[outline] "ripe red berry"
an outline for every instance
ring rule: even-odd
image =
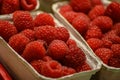
[[[95,25],[99,27],[103,32],[108,32],[106,31],[110,30],[113,25],[113,23],[112,19],[106,16],[100,16],[96,18],[90,23],[93,25]]]
[[[42,60],[46,62],[49,61],[54,60],[49,56],[45,56],[45,58],[44,56]]]
[[[14,12],[14,11],[19,10],[20,7],[19,0],[3,0],[1,6],[1,12],[0,10],[1,14],[8,14]]]
[[[47,77],[56,78],[63,76],[62,75],[62,67],[60,63],[54,60],[50,61],[49,61],[42,64],[41,69],[41,74]]]
[[[111,50],[113,51],[114,56],[120,56],[120,44],[114,44],[111,46]]]
[[[88,19],[90,19],[83,16],[84,15],[80,15],[78,16],[73,20],[72,24],[75,29],[81,34],[83,35],[87,30],[90,22]]]
[[[104,39],[102,39],[103,43],[103,47],[107,48],[111,48],[112,44],[112,42],[110,40],[102,38]]]
[[[22,55],[21,56],[29,62],[33,61],[34,60],[42,59],[45,55],[46,54],[46,50],[44,46],[44,43],[43,43],[39,41],[32,41],[34,42],[29,42],[31,43],[27,44],[24,50]]]
[[[20,31],[21,31],[25,29],[33,29],[34,25],[33,23],[33,19],[29,12],[25,11],[17,11],[13,13],[13,20],[14,24],[19,32]]]
[[[85,63],[75,68],[77,72],[87,71],[92,69],[89,65],[89,64],[85,62]]]
[[[102,40],[101,40],[97,38],[91,38],[87,40],[87,42],[94,52],[96,49],[97,49],[102,47],[103,45],[103,44]]]
[[[91,3],[93,7],[97,5],[103,5],[102,0],[91,0]]]
[[[70,35],[68,31],[65,27],[56,27],[56,31],[57,31],[55,35],[56,37],[56,39],[62,40],[66,42],[69,38],[70,36]]]
[[[85,1],[81,0],[70,0],[70,4],[72,7],[74,11],[81,12],[88,13],[91,8],[92,7],[91,2],[90,0],[83,0]]]
[[[20,3],[23,10],[30,10],[28,11],[35,9],[37,5],[37,0],[20,0]]]
[[[24,30],[21,32],[19,32],[23,35],[24,35],[32,41],[35,40],[35,32],[32,30],[30,29],[26,29]]]
[[[110,57],[109,64],[108,65],[113,67],[120,68],[120,58],[112,57],[111,59]]]
[[[103,16],[105,11],[105,9],[103,5],[97,5],[88,13],[90,14],[88,14],[91,20],[92,20],[99,16]]]
[[[59,11],[63,16],[64,14],[65,13],[71,11],[73,11],[71,6],[68,4],[61,6]]]
[[[113,53],[110,49],[106,48],[100,48],[96,50],[95,53],[105,64],[108,64],[109,59],[113,56]]]
[[[35,30],[35,36],[38,40],[39,39],[43,40],[47,42],[47,44],[49,44],[57,37],[55,36],[57,32],[55,27],[51,26],[39,26],[41,27],[36,27]]]
[[[49,25],[50,26],[55,26],[55,23],[53,18],[50,14],[46,13],[42,13],[38,15],[37,15],[34,20],[34,23],[36,27],[41,26]]]
[[[4,21],[0,20],[0,36],[2,37],[8,42],[10,37],[16,34],[17,32],[17,30],[15,26],[11,24],[7,21]]]
[[[14,35],[10,38],[8,44],[9,42],[9,44],[14,50],[20,54],[22,53],[25,48],[25,47],[29,42],[30,40],[25,36],[21,34],[17,34],[15,35]]]
[[[106,15],[112,18],[114,22],[120,22],[120,14],[119,16],[120,12],[120,3],[116,2],[112,2],[112,3],[108,5],[106,10],[105,11],[105,15]]]
[[[85,38],[86,40],[90,38],[97,38],[101,39],[102,35],[103,35],[101,29],[97,26],[93,26],[89,27],[86,33]]]
[[[60,60],[65,57],[65,56],[68,52],[69,48],[68,50],[68,47],[64,41],[60,40],[55,40],[51,42],[48,48],[48,55],[52,57],[53,59]]]
[[[72,39],[68,39],[66,43],[69,48],[74,47],[72,46],[77,46],[76,42],[74,42],[76,41]]]

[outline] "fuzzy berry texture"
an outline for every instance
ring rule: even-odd
[[[81,12],[88,13],[91,8],[92,7],[91,2],[90,0],[83,0],[85,1],[81,0],[70,0],[70,4],[72,7],[74,11]]]
[[[42,13],[38,15],[37,15],[34,20],[34,23],[36,27],[41,26],[50,25],[51,26],[55,26],[55,23],[51,15],[47,13]]]
[[[66,53],[67,55],[69,50],[68,47],[64,41],[60,40],[55,40],[53,41],[52,41],[48,48],[48,55],[52,57],[53,59],[60,60],[65,57]]]
[[[116,56],[120,56],[120,44],[113,44],[111,47],[112,52],[113,50],[113,55]]]
[[[15,26],[7,21],[4,21],[0,20],[0,36],[4,38],[8,43],[9,39],[9,38],[17,33],[17,30]]]
[[[31,11],[32,10],[36,8],[37,4],[37,0],[20,0],[20,3],[23,10]]]
[[[43,43],[39,41],[32,41],[34,42],[30,42],[30,43],[26,45],[25,50],[24,50],[22,55],[21,56],[29,62],[33,61],[34,60],[42,59],[45,55],[46,54],[46,50],[44,46],[44,43]]]
[[[3,14],[8,14],[20,9],[20,7],[19,0],[3,0],[1,6],[1,8],[0,13]]]
[[[108,65],[116,68],[120,68],[120,58],[112,57],[111,57],[109,61],[109,64]]]
[[[103,5],[102,0],[90,0],[93,7],[97,5]]]
[[[10,38],[8,44],[9,42],[9,44],[14,50],[20,54],[22,54],[23,51],[25,47],[30,41],[27,37],[21,34],[18,34],[14,35]]]
[[[33,29],[34,26],[33,19],[29,12],[25,11],[17,11],[13,13],[13,20],[14,24],[19,32],[20,31],[21,31],[25,29]]]
[[[95,53],[103,62],[103,63],[108,64],[109,60],[113,55],[113,51],[107,48],[100,48],[96,50]]]

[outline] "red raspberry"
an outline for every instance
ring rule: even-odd
[[[50,41],[52,41],[57,37],[55,36],[57,32],[55,27],[49,26],[41,26],[36,28],[35,29],[35,36],[38,40],[39,39],[46,41],[48,44],[52,42]]]
[[[14,35],[10,38],[8,44],[9,42],[9,44],[14,50],[20,54],[22,53],[25,47],[29,42],[30,41],[26,36],[19,34],[15,34],[17,35]]]
[[[103,45],[103,44],[102,40],[101,40],[97,38],[91,38],[87,40],[87,42],[94,52],[96,49],[97,49],[102,47]]]
[[[39,60],[35,60],[31,62],[30,63],[35,70],[39,73],[41,73],[41,67],[44,62],[45,61]]]
[[[1,6],[1,11],[0,9],[2,15],[3,14],[8,14],[13,12],[17,10],[19,10],[20,6],[19,4],[19,0],[3,0]]]
[[[91,0],[91,2],[92,6],[101,5],[103,5],[102,0]]]
[[[120,23],[116,23],[112,28],[112,30],[116,30],[117,31],[117,35],[120,36]]]
[[[46,52],[44,45],[45,44],[39,41],[32,41],[34,42],[29,42],[31,43],[27,44],[23,52],[22,57],[28,61],[29,62],[35,60],[41,59],[45,56]]]
[[[28,11],[35,9],[37,5],[37,0],[20,0],[21,6],[23,10],[30,10]]]
[[[120,22],[120,14],[119,16],[120,12],[120,3],[116,2],[112,2],[112,3],[108,5],[106,11],[105,10],[105,15],[106,15],[112,18],[114,20],[112,21],[119,22]]]
[[[25,29],[33,29],[34,25],[33,23],[33,19],[29,12],[25,11],[17,11],[13,13],[13,20],[14,24],[19,32],[20,31],[21,31]]]
[[[112,57],[111,59],[110,57],[109,64],[108,65],[113,67],[120,68],[120,58],[118,58]]]
[[[66,42],[69,38],[70,36],[68,30],[64,27],[57,27],[56,29],[57,33],[54,35],[56,35],[56,39],[62,40]]]
[[[42,13],[38,15],[35,17],[34,23],[36,27],[41,26],[50,25],[51,26],[55,26],[55,23],[53,18],[50,14],[46,13]]]
[[[86,59],[84,52],[78,47],[77,46],[73,46],[69,48],[69,52],[65,57],[63,61],[65,61],[62,63],[70,67],[74,67],[73,68],[80,65],[84,63]]]
[[[59,11],[63,16],[64,14],[65,13],[71,11],[73,11],[71,6],[68,4],[61,6]]]
[[[24,35],[32,41],[35,40],[35,32],[33,30],[29,29],[26,29],[24,30],[20,33]]]
[[[103,5],[97,5],[88,13],[90,14],[88,14],[91,20],[92,20],[98,17],[99,16],[103,16],[104,15],[105,9]]]
[[[112,30],[108,32],[109,33],[104,34],[102,39],[108,40],[112,42],[113,43],[118,44],[116,43],[120,43],[120,38],[117,34],[115,30]]]
[[[78,16],[79,13],[77,13],[73,11],[68,11],[70,12],[64,12],[63,16],[67,19],[69,23],[72,23],[75,17]]]
[[[101,29],[97,26],[91,26],[93,27],[89,27],[86,33],[85,38],[86,40],[90,38],[99,38],[99,40],[102,36],[103,35]]]
[[[90,23],[93,25],[95,25],[99,27],[103,32],[108,32],[106,31],[110,30],[113,25],[112,19],[106,16],[100,16],[96,18]]]
[[[41,74],[47,77],[56,78],[63,76],[62,75],[62,67],[60,63],[56,61],[52,60],[53,61],[49,61],[42,64],[41,69]]]
[[[69,49],[68,48],[68,47],[64,41],[60,40],[55,40],[53,41],[52,41],[48,48],[48,55],[52,57],[53,59],[60,60],[65,57],[66,53],[67,54]]]
[[[72,46],[77,46],[76,42],[74,42],[76,41],[72,39],[68,39],[66,43],[69,48],[74,47]]]
[[[96,50],[95,53],[105,64],[108,64],[109,59],[113,56],[113,53],[110,49],[106,48],[100,48]]]
[[[83,16],[84,15],[80,15],[78,16],[73,20],[72,24],[75,29],[81,34],[83,35],[86,31],[88,28],[90,21],[87,19],[90,19]]]
[[[46,62],[49,61],[54,60],[49,56],[45,56],[45,58],[44,56],[42,60]]]
[[[76,70],[72,68],[64,66],[62,68],[62,76],[64,76],[76,73]]]
[[[78,72],[87,71],[92,69],[89,65],[89,64],[85,62],[85,63],[77,67],[76,70]]]
[[[15,26],[11,24],[7,21],[4,21],[0,20],[0,36],[1,36],[8,42],[10,37],[16,34],[17,32],[17,30]]]
[[[120,44],[114,44],[111,46],[111,50],[112,50],[114,55],[116,56],[120,56]]]
[[[112,46],[112,42],[110,40],[106,39],[102,39],[103,43],[103,47],[110,48]]]
[[[70,0],[70,5],[72,6],[73,10],[78,11],[76,12],[81,12],[88,13],[91,8],[92,7],[91,2],[90,0],[83,0],[85,1],[81,0]]]

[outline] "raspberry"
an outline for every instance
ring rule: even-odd
[[[102,39],[103,43],[103,47],[110,48],[112,46],[112,42],[110,40],[106,39]]]
[[[54,60],[49,56],[45,56],[45,58],[44,56],[42,60],[46,62],[49,61]]]
[[[45,56],[46,52],[44,45],[45,44],[39,41],[32,41],[34,42],[29,42],[31,43],[27,44],[24,50],[22,55],[21,56],[29,62],[35,60],[41,59]]]
[[[72,39],[68,39],[66,43],[69,48],[74,47],[72,46],[77,46],[76,42]]]
[[[104,15],[105,9],[103,5],[97,5],[88,13],[90,14],[88,14],[91,20],[92,20],[98,17],[99,16],[103,16]]]
[[[70,67],[74,67],[73,68],[80,65],[84,63],[86,59],[84,52],[78,47],[77,46],[73,46],[69,48],[69,52],[65,57],[63,61],[65,61],[62,63]]]
[[[91,70],[91,68],[85,61],[85,63],[77,67],[76,70],[78,72],[86,71]]]
[[[66,12],[62,15],[69,21],[67,22],[72,23],[75,17],[78,16],[79,13],[77,13],[73,11],[68,11],[70,12]]]
[[[91,3],[93,7],[97,5],[103,5],[102,1],[100,0],[91,0]]]
[[[91,2],[90,0],[83,0],[85,1],[81,0],[70,0],[70,4],[72,7],[74,11],[81,12],[88,13],[91,8],[92,7]]]
[[[19,0],[3,0],[1,6],[1,11],[0,9],[2,15],[3,14],[8,14],[13,12],[17,10],[19,10],[20,6],[19,4]]]
[[[114,55],[116,56],[120,56],[120,44],[114,44],[111,46],[111,50],[112,50]]]
[[[68,4],[61,6],[59,11],[63,16],[64,14],[65,13],[71,11],[73,11],[71,6]]]
[[[70,36],[68,30],[64,27],[57,27],[56,29],[57,33],[55,34],[56,38],[57,39],[62,40],[66,42],[69,38]]]
[[[54,60],[50,61],[49,61],[42,64],[41,69],[41,74],[47,77],[56,78],[63,76],[62,75],[62,67],[60,63]]]
[[[44,62],[45,61],[39,60],[35,60],[31,62],[30,63],[35,70],[39,73],[41,73],[41,67]]]
[[[110,49],[106,48],[100,48],[96,50],[95,53],[105,64],[108,64],[109,59],[113,56],[113,53]]]
[[[14,35],[10,38],[8,44],[9,42],[9,44],[14,50],[20,54],[22,53],[25,47],[29,42],[30,41],[26,36],[19,34],[15,34],[17,35]]]
[[[35,9],[35,8],[37,4],[37,0],[20,0],[21,6],[23,10],[30,10],[28,11]]]
[[[17,30],[15,26],[11,24],[7,21],[4,21],[0,20],[0,36],[2,36],[8,43],[9,38],[17,33]]]
[[[111,59],[110,57],[109,64],[108,65],[113,67],[120,68],[120,58],[116,58],[112,57]]]
[[[50,14],[46,13],[42,13],[38,15],[37,15],[34,20],[34,23],[36,27],[39,26],[45,26],[46,25],[55,26],[55,24],[54,20]]]
[[[35,37],[38,39],[45,40],[49,45],[51,42],[52,41],[57,37],[55,36],[57,32],[55,27],[49,26],[41,26],[36,28],[35,29]]]
[[[73,21],[72,24],[75,29],[81,34],[83,35],[86,31],[88,28],[90,21],[89,22],[88,18],[87,18],[82,15],[77,16]]]
[[[14,24],[19,32],[20,31],[21,31],[25,29],[33,29],[34,25],[33,23],[33,19],[29,12],[25,11],[17,11],[13,13],[13,20]]]
[[[119,16],[120,12],[120,3],[116,2],[112,2],[112,3],[108,5],[106,10],[105,11],[105,15],[106,15],[112,18],[114,22],[120,22],[120,14]]]
[[[55,40],[53,41],[52,41],[48,48],[48,55],[52,57],[53,59],[60,60],[65,57],[66,53],[67,54],[69,49],[68,48],[68,47],[64,41],[60,40]]]
[[[86,40],[90,38],[97,38],[101,39],[102,35],[103,35],[101,29],[97,26],[91,26],[93,27],[89,27],[86,33],[85,38]]]
[[[26,36],[26,37],[30,39],[30,41],[36,40],[35,39],[35,32],[34,31],[29,29],[26,29],[24,30],[20,33]]]
[[[96,49],[97,49],[102,47],[103,45],[103,44],[102,40],[101,40],[97,38],[91,38],[87,40],[87,42],[94,52]]]
[[[119,33],[117,33],[120,37],[120,23],[116,23],[112,28],[112,30],[115,30]]]
[[[93,25],[95,25],[99,27],[103,32],[108,32],[106,31],[110,30],[113,25],[112,19],[106,16],[98,16],[98,17],[94,19],[91,23]]]
[[[75,69],[69,67],[63,66],[62,69],[62,73],[61,71],[62,75],[63,76],[64,76],[76,73]]]
[[[109,33],[104,34],[102,39],[106,39],[111,41],[111,42],[116,44],[119,43],[120,43],[120,38],[117,34],[115,30],[112,30],[108,32]]]

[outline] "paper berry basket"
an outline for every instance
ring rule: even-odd
[[[77,44],[79,48],[81,48],[84,53],[85,53],[86,57],[86,64],[87,62],[92,69],[88,71],[85,71],[77,73],[62,77],[58,78],[52,78],[46,77],[38,73],[28,62],[19,55],[16,51],[12,49],[6,41],[1,37],[0,38],[0,60],[5,66],[9,71],[12,76],[15,80],[90,80],[91,76],[93,75],[100,70],[101,66],[101,63],[92,55],[91,54],[89,50],[84,46],[82,39],[80,39],[78,35],[76,33],[72,32],[70,32],[71,31],[73,30],[71,30],[69,31],[70,34],[70,38],[76,41]],[[52,16],[53,17],[56,24],[56,26],[65,26],[63,25]],[[36,15],[43,12],[41,12],[37,11],[39,12],[34,12],[32,13],[33,17]],[[8,20],[12,20],[10,15],[8,19]],[[72,34],[73,33],[75,34]]]
[[[73,27],[63,16],[59,13],[60,7],[66,4],[68,4],[68,1],[63,1],[65,2],[58,2],[54,4],[53,5],[52,7],[55,17],[67,27],[73,34],[77,34],[78,35],[77,39],[81,41],[83,42],[81,43],[84,43],[86,48],[87,48],[90,53],[93,53],[91,54],[97,58],[98,61],[99,59],[99,61],[102,65],[102,67],[99,72],[96,73],[98,74],[96,74],[94,79],[97,80],[119,80],[120,78],[119,73],[120,75],[120,68],[111,67],[107,65],[104,63],[103,62],[98,56],[96,56],[96,55],[90,47],[85,40],[78,31],[74,28]],[[106,6],[112,2],[107,0],[102,0],[103,4]]]

